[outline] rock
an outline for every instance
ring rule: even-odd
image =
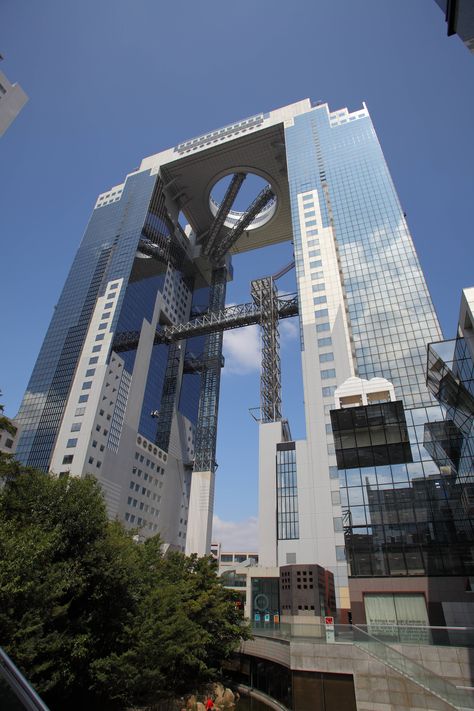
[[[219,711],[230,711],[235,708],[235,698],[233,692],[229,689],[224,689],[221,684],[222,689],[222,693],[216,697],[214,703],[216,707]]]
[[[234,693],[228,688],[226,688],[224,693],[223,696],[225,702],[228,703],[234,703]]]
[[[213,685],[213,694],[217,699],[217,697],[221,697],[224,695],[225,689],[221,682],[215,682]]]

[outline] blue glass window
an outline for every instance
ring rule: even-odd
[[[330,324],[328,323],[323,323],[321,324],[317,324],[316,327],[316,331],[319,332],[329,331],[330,329]]]
[[[324,379],[336,378],[336,373],[335,369],[330,369],[326,370],[322,370],[321,373],[321,378]]]

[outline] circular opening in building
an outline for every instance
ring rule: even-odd
[[[269,186],[269,182],[265,179],[253,173],[247,173],[245,179],[241,185],[231,208],[224,223],[225,227],[232,228],[239,221],[262,191]],[[230,185],[234,176],[234,172],[218,180],[211,189],[209,200],[210,209],[212,214],[216,215]],[[263,226],[272,218],[275,213],[277,205],[277,199],[274,194],[257,214],[246,229],[251,230],[257,229]]]

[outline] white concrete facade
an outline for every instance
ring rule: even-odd
[[[353,355],[335,240],[332,227],[323,227],[319,195],[315,189],[298,195],[298,209],[305,269],[298,279],[300,321],[305,348],[302,352],[302,363],[307,439],[296,443],[299,528],[299,538],[294,540],[277,540],[275,519],[276,490],[273,499],[268,489],[271,480],[275,481],[275,456],[276,444],[283,441],[277,424],[260,424],[260,452],[259,547],[261,564],[271,566],[292,563],[316,563],[333,571],[341,605],[349,607],[347,567],[344,561],[337,560],[337,550],[343,550],[342,514],[338,496],[339,488],[338,478],[331,478],[330,473],[336,464],[332,434],[328,433],[329,411],[334,405],[334,394],[325,395],[325,390],[354,376]],[[328,371],[334,371],[334,377],[324,378],[324,353],[334,354],[334,360],[328,363]],[[324,284],[326,299],[320,310],[314,300],[318,298],[318,284]],[[328,331],[321,331],[321,339],[314,338],[319,324],[329,324]],[[306,225],[308,211],[315,214],[311,216],[311,226]],[[329,346],[323,339],[330,333]],[[317,250],[312,247],[313,241],[317,241]],[[310,203],[311,210],[305,208]]]
[[[59,474],[67,472],[75,476],[94,475],[102,485],[109,516],[121,520],[131,528],[137,528],[144,537],[160,533],[166,546],[185,551],[190,489],[190,472],[185,463],[192,460],[194,428],[184,416],[176,412],[174,416],[168,454],[139,434],[139,422],[157,323],[163,312],[171,320],[171,307],[164,299],[164,293],[172,292],[173,276],[170,268],[165,280],[162,292],[158,292],[152,321],[143,320],[139,343],[132,374],[126,371],[123,359],[114,351],[107,357],[113,335],[111,326],[123,284],[121,280],[111,281],[107,286],[104,296],[98,299],[83,348],[56,443],[51,463],[51,471]],[[107,329],[99,329],[107,312]],[[190,309],[189,294],[184,308]]]
[[[10,82],[4,73],[0,71],[0,136],[2,136],[20,112],[28,100],[28,97],[19,84]]]

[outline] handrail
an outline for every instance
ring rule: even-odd
[[[354,635],[354,644],[371,656],[375,658],[404,676],[413,682],[457,709],[474,709],[474,694],[468,690],[458,688],[433,672],[407,657],[395,648],[381,641],[356,625],[353,625]]]
[[[0,646],[0,675],[6,682],[9,687],[27,711],[49,711],[49,709],[10,658]]]

